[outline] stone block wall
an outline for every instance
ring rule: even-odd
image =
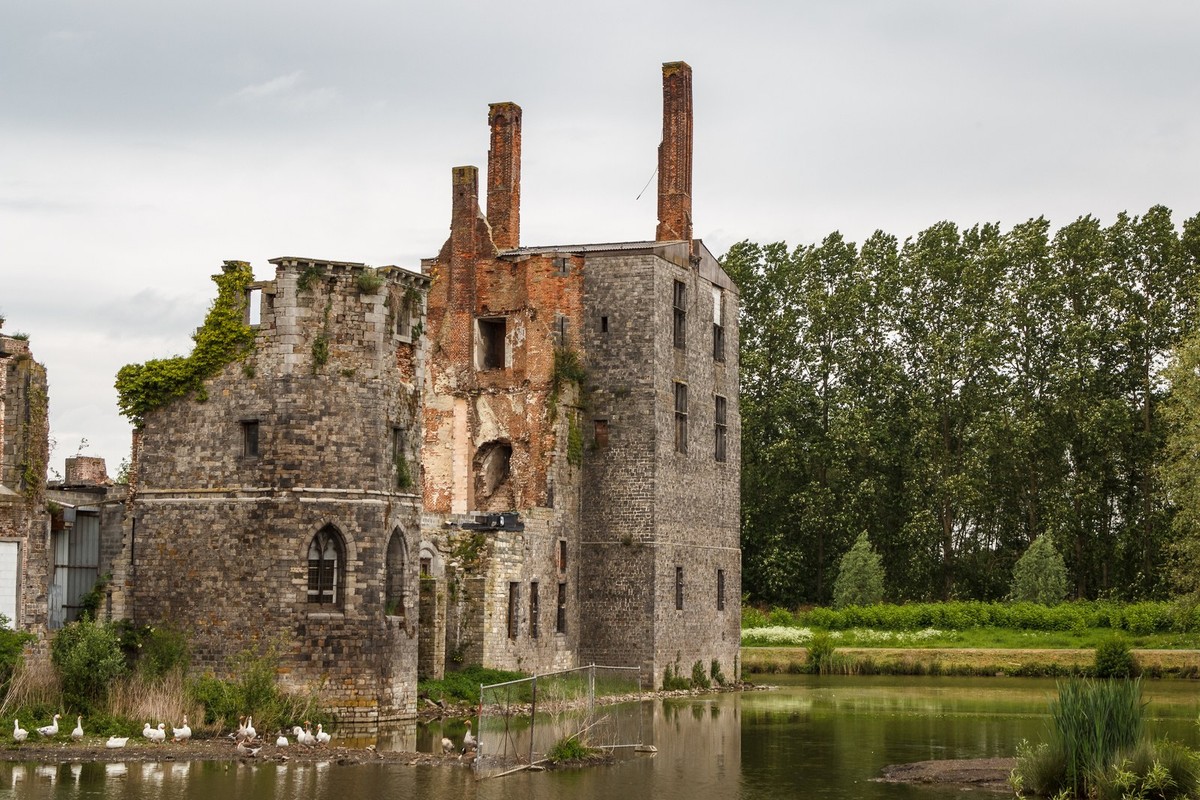
[[[402,486],[402,474],[417,469],[415,436],[405,435],[419,419],[423,350],[400,322],[399,299],[423,308],[424,278],[382,269],[383,284],[359,280],[367,268],[346,262],[276,259],[276,281],[261,283],[262,311],[254,352],[205,384],[207,399],[184,398],[148,414],[135,446],[136,487],[123,557],[122,589],[134,622],[186,626],[194,646],[193,668],[228,675],[239,653],[277,653],[284,684],[317,691],[343,722],[412,716],[416,707],[419,499],[412,486]],[[309,546],[318,532],[332,527],[342,548],[336,603],[313,603],[309,595]],[[404,587],[400,607],[388,609],[388,583]],[[388,553],[393,536],[401,543]]]

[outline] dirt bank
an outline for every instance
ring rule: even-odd
[[[954,785],[1008,792],[1012,791],[1007,779],[1016,765],[1015,758],[988,758],[990,759],[937,760],[887,766],[878,780],[882,782],[896,783]]]

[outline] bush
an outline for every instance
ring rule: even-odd
[[[304,720],[328,725],[333,720],[317,706],[313,696],[292,695],[281,692],[276,681],[278,654],[273,646],[263,653],[244,651],[233,658],[232,672],[237,677],[232,680],[222,680],[209,673],[193,682],[191,692],[195,701],[203,706],[206,719],[220,726],[233,727],[243,714],[253,717],[258,730],[267,731],[285,728]]]
[[[662,685],[662,689],[666,691],[681,690],[686,690],[691,688],[691,683],[686,677],[681,674],[677,659],[675,663],[668,663],[664,671],[664,675]]]
[[[842,608],[853,605],[858,606],[880,603],[883,598],[884,584],[884,571],[881,557],[872,547],[864,531],[841,560],[833,591],[833,604],[835,608]]]
[[[710,676],[714,684],[720,686],[726,684],[727,680],[723,673],[719,660],[713,659],[710,665]]]
[[[1163,740],[1152,743],[1144,740],[1130,752],[1117,754],[1095,778],[1094,795],[1098,800],[1118,800],[1150,798],[1169,800],[1193,796],[1199,785],[1196,754],[1188,748],[1173,742]]]
[[[1119,636],[1113,636],[1099,644],[1095,651],[1094,669],[1096,677],[1105,679],[1112,678],[1128,678],[1137,676],[1139,672],[1138,665],[1127,641]]]
[[[51,659],[58,671],[62,682],[63,696],[67,707],[87,712],[102,709],[111,682],[125,675],[128,670],[117,632],[113,626],[98,623],[85,619],[69,624],[57,632],[51,643]]]
[[[479,665],[470,665],[456,672],[446,672],[443,679],[421,681],[418,686],[419,695],[435,701],[478,703],[480,699],[480,686],[506,682],[528,677],[522,673],[502,670],[486,669]]]
[[[559,740],[547,751],[546,756],[549,760],[556,763],[560,762],[586,760],[594,757],[597,753],[594,749],[587,746],[575,737],[566,737]]]
[[[25,645],[35,639],[32,634],[10,628],[11,621],[4,615],[0,613],[0,695],[6,694],[7,689],[18,666],[21,662]]]
[[[703,665],[702,661],[696,661],[693,665],[691,675],[691,685],[696,688],[702,688],[706,689],[711,688],[711,683]]]
[[[807,649],[808,664],[811,671],[817,674],[828,673],[832,670],[834,659],[835,648],[833,638],[827,633],[817,633],[812,638]]]
[[[1010,599],[1052,605],[1060,603],[1066,598],[1068,589],[1068,577],[1065,562],[1048,535],[1043,535],[1035,539],[1015,564],[1010,591]]]

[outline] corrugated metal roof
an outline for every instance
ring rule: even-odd
[[[641,250],[681,243],[650,240],[644,241],[587,244],[569,244],[549,246],[523,247],[499,252],[498,256],[506,256],[529,255],[559,252],[581,253],[613,251]]]

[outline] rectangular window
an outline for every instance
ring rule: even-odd
[[[675,580],[675,604],[676,610],[683,610],[683,568],[677,565]]]
[[[567,584],[561,581],[558,585],[558,595],[556,621],[556,633],[566,633],[566,614],[567,592]]]
[[[557,564],[559,572],[564,572],[567,567],[567,541],[561,538],[558,542],[558,559]]]
[[[727,429],[726,418],[727,401],[725,397],[715,396],[715,448],[714,457],[717,462],[726,462]]]
[[[715,362],[725,362],[725,357],[723,307],[723,290],[713,286],[713,357]]]
[[[674,385],[675,435],[675,452],[687,453],[687,385],[676,381]]]
[[[406,298],[402,298],[398,303],[395,316],[395,333],[402,337],[409,337],[411,333],[411,323],[412,311],[410,301]]]
[[[424,578],[431,577],[432,571],[432,557],[422,556],[419,560],[420,577]]]
[[[609,428],[607,420],[598,419],[594,421],[594,441],[596,449],[603,449],[607,447],[609,439]]]
[[[717,610],[725,610],[725,571],[722,569],[717,569]]]
[[[396,478],[396,488],[401,489],[410,489],[414,483],[412,474],[409,464],[407,446],[407,432],[404,427],[396,426],[392,428],[392,461]]]
[[[263,294],[261,287],[255,287],[248,290],[246,294],[246,305],[245,320],[246,324],[252,327],[258,327],[261,323],[261,306]]]
[[[569,346],[568,331],[568,318],[561,314],[556,315],[554,333],[553,331],[556,347],[565,348]]]
[[[673,328],[674,348],[686,349],[686,285],[680,281],[673,281]]]
[[[539,613],[539,586],[538,582],[531,582],[530,587],[530,634],[531,638],[538,638]]]
[[[570,259],[566,257],[559,257],[554,259],[555,269],[555,276],[566,276],[569,274],[570,266]]]
[[[248,457],[257,457],[259,454],[259,422],[256,420],[249,420],[241,422],[243,451],[243,456]]]
[[[607,333],[609,329],[609,321],[607,316],[601,316],[600,321],[600,333]]]
[[[477,367],[481,370],[505,369],[506,365],[506,319],[502,318],[478,319],[478,350]]]
[[[519,632],[519,582],[510,582],[509,587],[508,608],[507,627],[508,637],[512,639],[517,639]]]

